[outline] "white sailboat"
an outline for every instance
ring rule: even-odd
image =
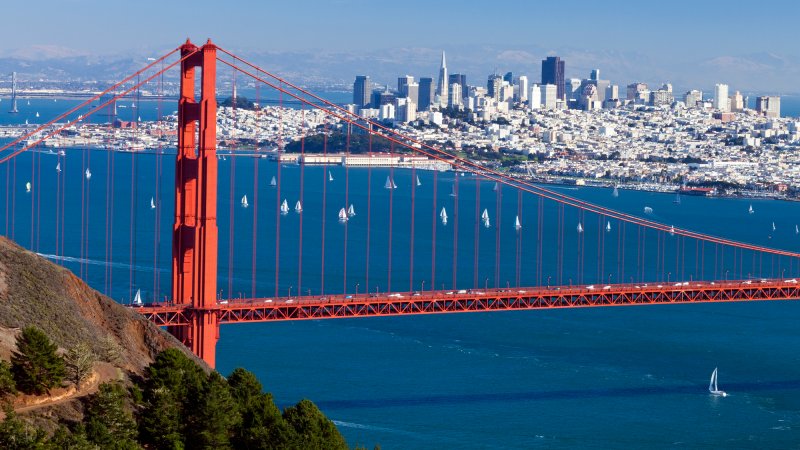
[[[31,192],[31,184],[30,182],[26,182],[26,192],[29,193]]]
[[[41,117],[40,116],[39,112],[36,112],[35,117],[37,118]]]
[[[497,191],[499,188],[499,186],[497,182],[495,182],[493,187],[493,191]]]
[[[753,214],[754,212],[754,208],[753,210],[752,203],[749,207],[748,212],[749,214]]]
[[[488,228],[490,227],[490,219],[487,208],[486,210],[485,208],[481,216],[481,220],[482,220],[485,227]]]
[[[647,206],[645,206],[644,209],[644,213],[647,214],[652,214],[653,210],[651,207]]]
[[[607,222],[606,231],[609,232],[611,231],[611,226],[610,221]]]
[[[289,208],[288,203],[286,199],[284,199],[280,206],[280,211],[281,215],[285,215],[288,214],[289,210]]]
[[[296,203],[295,208],[295,212],[299,214],[302,213],[302,206],[300,201],[298,200]]]
[[[347,212],[348,216],[351,217],[356,215],[356,213],[354,209],[354,205],[352,204],[351,204],[348,209]]]
[[[330,182],[334,181],[334,179],[331,172],[329,171],[328,175],[329,175],[328,179]]]
[[[718,385],[718,368],[715,367],[714,371],[712,372],[710,380],[709,389],[710,394],[717,396],[726,397],[728,395],[725,391],[719,390]]]
[[[92,174],[89,168],[88,167],[85,171],[85,176],[87,180],[90,180],[92,176]]]
[[[618,197],[619,195],[618,187],[615,185],[612,193],[612,197]]]
[[[343,223],[348,221],[348,217],[345,208],[341,208],[338,214],[338,217],[339,221]]]
[[[796,234],[800,234],[800,229],[797,224],[795,227],[795,230]]]
[[[772,231],[776,231],[776,227],[774,223],[774,220],[772,223]]]
[[[674,236],[675,232],[675,230],[674,226],[671,225],[669,231],[670,235]]]
[[[58,162],[56,168],[56,170],[59,174],[61,171],[61,167],[60,162]]]
[[[577,226],[577,231],[578,233],[582,233],[583,232],[583,228],[581,223],[579,222]]]
[[[387,176],[386,181],[384,187],[386,189],[396,189],[397,187],[393,180],[392,180],[390,176]]]
[[[445,207],[444,206],[441,210],[440,215],[439,214],[442,224],[445,225],[447,224],[447,220],[448,218]]]
[[[241,206],[244,208],[248,208],[249,206],[248,200],[246,195],[244,195],[241,200]]]
[[[515,230],[519,231],[522,227],[519,217],[520,216],[516,216],[515,221]]]
[[[155,209],[156,207],[154,200],[153,196],[152,198],[151,196],[150,205],[151,209]]]
[[[275,176],[274,175],[271,179],[270,184],[271,187],[275,187],[277,184]]]
[[[416,176],[416,186],[418,186],[418,187],[422,185],[418,176]]]
[[[137,289],[137,291],[135,295],[133,300],[133,304],[136,306],[142,306],[143,304],[141,296],[141,290],[139,289]]]

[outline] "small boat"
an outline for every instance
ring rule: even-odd
[[[445,225],[447,224],[447,218],[448,218],[445,207],[444,206],[441,210],[440,215],[439,214],[442,224]]]
[[[275,176],[274,175],[271,179],[270,184],[271,187],[275,187],[277,184]]]
[[[280,211],[281,215],[285,215],[288,214],[289,210],[289,208],[288,203],[286,199],[284,199],[280,206]]]
[[[89,168],[88,167],[85,171],[85,178],[88,180],[90,180],[92,176],[92,174]]]
[[[619,195],[618,187],[615,185],[612,193],[612,197],[618,197]]]
[[[354,209],[354,205],[352,204],[351,204],[348,209],[347,212],[348,216],[351,217],[356,215],[356,213]]]
[[[711,375],[709,389],[710,394],[717,396],[726,397],[728,395],[725,391],[719,390],[718,385],[718,368],[715,368]]]
[[[674,236],[675,232],[675,230],[674,226],[671,225],[670,227],[669,234],[672,236]]]
[[[644,213],[647,214],[652,214],[653,210],[651,207],[647,206],[645,207],[644,208]]]
[[[328,175],[329,175],[328,179],[330,182],[334,181],[334,179],[331,172],[329,171]]]
[[[499,186],[497,182],[495,182],[493,187],[493,191],[497,191],[499,188]]]
[[[396,189],[397,187],[393,180],[392,180],[390,176],[387,176],[386,181],[384,187],[386,189]]]
[[[246,195],[244,195],[241,200],[241,206],[244,208],[248,208],[249,206],[248,200]]]
[[[607,222],[606,231],[609,232],[611,231],[611,226],[610,221]]]
[[[772,231],[776,231],[776,227],[774,223],[774,220],[772,223]]]
[[[488,228],[490,227],[490,219],[487,208],[486,210],[485,208],[481,216],[481,220],[482,220],[485,227]]]
[[[61,171],[61,167],[60,162],[58,162],[56,168],[56,170],[59,174]]]
[[[455,185],[453,185],[452,184],[451,189],[450,197],[456,197],[457,195],[455,189]]]
[[[40,116],[39,112],[36,112],[35,117],[37,118],[41,117]]]
[[[748,212],[749,214],[753,214],[754,212],[754,208],[753,210],[752,203],[749,207]]]
[[[31,184],[30,182],[26,182],[26,192],[29,193],[31,192]]]
[[[418,187],[422,185],[418,176],[416,176],[416,186],[418,186]]]
[[[134,297],[133,301],[133,305],[138,306],[142,306],[143,304],[141,296],[141,289],[137,289],[137,291]]]
[[[795,227],[795,232],[796,234],[800,234],[800,229],[797,224]]]
[[[298,200],[296,203],[295,208],[295,212],[299,214],[302,213],[302,206],[300,201]]]
[[[520,216],[516,216],[515,221],[515,230],[519,231],[522,227],[519,217]]]
[[[581,223],[579,222],[577,226],[577,231],[578,233],[582,233],[583,232],[583,228]]]
[[[338,217],[339,221],[343,223],[348,221],[348,216],[346,211],[345,208],[341,208],[338,214]]]
[[[155,205],[154,199],[155,198],[151,197],[150,204],[151,209],[155,209],[156,207],[156,203]]]

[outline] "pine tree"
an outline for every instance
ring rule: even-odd
[[[66,367],[72,382],[77,386],[91,373],[95,360],[94,354],[89,346],[85,343],[79,343],[68,351],[64,358]]]
[[[6,361],[0,361],[0,397],[4,396],[8,394],[15,394],[17,390],[16,391],[16,386],[11,369],[11,364]]]
[[[27,450],[40,449],[44,442],[46,434],[41,430],[34,427],[30,424],[18,418],[12,409],[9,407],[5,410],[6,418],[0,422],[0,448],[8,450]]]
[[[241,420],[236,402],[231,395],[227,383],[223,377],[216,372],[212,372],[205,383],[201,394],[194,400],[190,410],[189,426],[186,431],[187,447],[202,449],[232,449],[231,442],[235,430]]]
[[[248,450],[263,449],[285,448],[292,442],[297,440],[296,433],[283,419],[270,394],[263,393],[261,385],[253,373],[237,367],[228,378],[228,382],[232,396],[237,402],[242,420],[236,431],[233,440],[234,447]]]
[[[284,419],[297,432],[298,439],[291,446],[307,449],[348,449],[346,442],[334,424],[319,410],[315,404],[308,400],[302,400],[296,405],[285,410],[283,414]]]
[[[50,392],[51,388],[59,386],[65,377],[65,369],[64,360],[56,353],[57,347],[42,331],[37,328],[30,326],[23,329],[16,341],[17,351],[12,354],[12,371],[17,388],[27,394],[34,394],[39,395]]]
[[[150,393],[149,398],[142,413],[140,426],[142,442],[148,444],[153,448],[169,450],[182,450],[185,446],[185,441],[183,435],[184,424],[181,414],[181,403],[170,390],[162,387]]]
[[[127,407],[127,392],[124,386],[118,383],[103,383],[96,394],[90,399],[86,417],[88,439],[103,448],[139,448],[136,443],[137,431],[136,422]]]

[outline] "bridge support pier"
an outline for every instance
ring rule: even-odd
[[[193,318],[189,326],[168,328],[171,333],[192,349],[194,353],[214,368],[215,362],[215,349],[218,338],[218,317],[214,308],[217,303],[217,261],[218,255],[217,192],[216,119],[217,114],[216,91],[216,46],[209,41],[199,48],[188,40],[181,48],[181,56],[185,58],[181,64],[180,95],[178,109],[178,150],[176,160],[175,214],[173,230],[172,273],[172,300],[179,305],[191,305]],[[195,71],[198,67],[201,71],[201,98],[197,100],[195,94]]]

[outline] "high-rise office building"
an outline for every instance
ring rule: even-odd
[[[713,107],[714,108],[722,112],[726,112],[730,110],[728,102],[728,84],[715,84]]]
[[[449,85],[448,106],[450,108],[460,108],[463,104],[463,98],[461,90],[461,83],[453,83]]]
[[[600,74],[600,70],[598,69],[593,69],[590,74],[590,79],[594,81],[595,81],[599,80]]]
[[[627,86],[626,98],[631,101],[641,103],[649,101],[649,96],[650,92],[646,83],[637,82],[639,83],[632,83]]]
[[[522,103],[526,102],[528,97],[529,92],[528,83],[528,77],[523,75],[518,78],[518,102]]]
[[[606,94],[605,96],[606,100],[612,100],[619,99],[619,86],[617,85],[609,85],[606,89]]]
[[[703,100],[703,96],[702,91],[696,90],[690,90],[685,93],[684,98],[684,102],[687,107],[692,108],[697,107],[702,105]]]
[[[541,93],[542,104],[544,108],[548,110],[552,110],[556,109],[556,102],[558,99],[558,89],[556,85],[551,84],[541,85]]]
[[[557,89],[557,97],[560,99],[565,99],[565,88],[564,84],[565,78],[565,62],[560,59],[561,58],[556,56],[554,57],[548,57],[542,61],[541,79],[542,85],[555,85]]]
[[[541,108],[542,100],[541,102],[542,97],[542,93],[539,84],[533,84],[530,89],[528,100],[528,104],[530,109],[532,110]]]
[[[487,95],[492,98],[498,101],[500,100],[500,92],[502,85],[503,81],[502,77],[498,74],[493,74],[488,77],[487,84]]]
[[[367,108],[370,104],[370,97],[372,90],[371,84],[369,76],[360,75],[355,78],[353,93],[353,103],[360,108]]]
[[[435,93],[434,88],[433,79],[429,77],[422,77],[419,81],[418,108],[419,111],[429,110],[435,98]]]
[[[469,89],[467,85],[466,78],[466,74],[461,74],[455,73],[457,74],[450,74],[448,78],[449,85],[452,85],[454,83],[458,83],[461,87],[461,92],[462,98],[466,98],[469,93]]]
[[[397,90],[398,90],[399,97],[407,97],[408,92],[407,87],[409,84],[414,82],[414,76],[406,75],[398,78]]]
[[[509,83],[511,85],[513,85],[513,72],[509,71],[503,77],[503,81],[505,81]]]
[[[762,96],[756,98],[756,111],[759,113],[771,118],[780,118],[780,96]]]
[[[448,93],[449,89],[448,82],[448,78],[445,55],[445,53],[443,50],[442,55],[441,64],[439,74],[439,78],[437,83],[437,87],[436,94],[439,98],[439,105],[442,107],[446,107],[448,103]]]
[[[739,112],[743,111],[745,106],[744,103],[744,98],[739,91],[735,91],[735,93],[729,97],[729,108],[731,112]]]

